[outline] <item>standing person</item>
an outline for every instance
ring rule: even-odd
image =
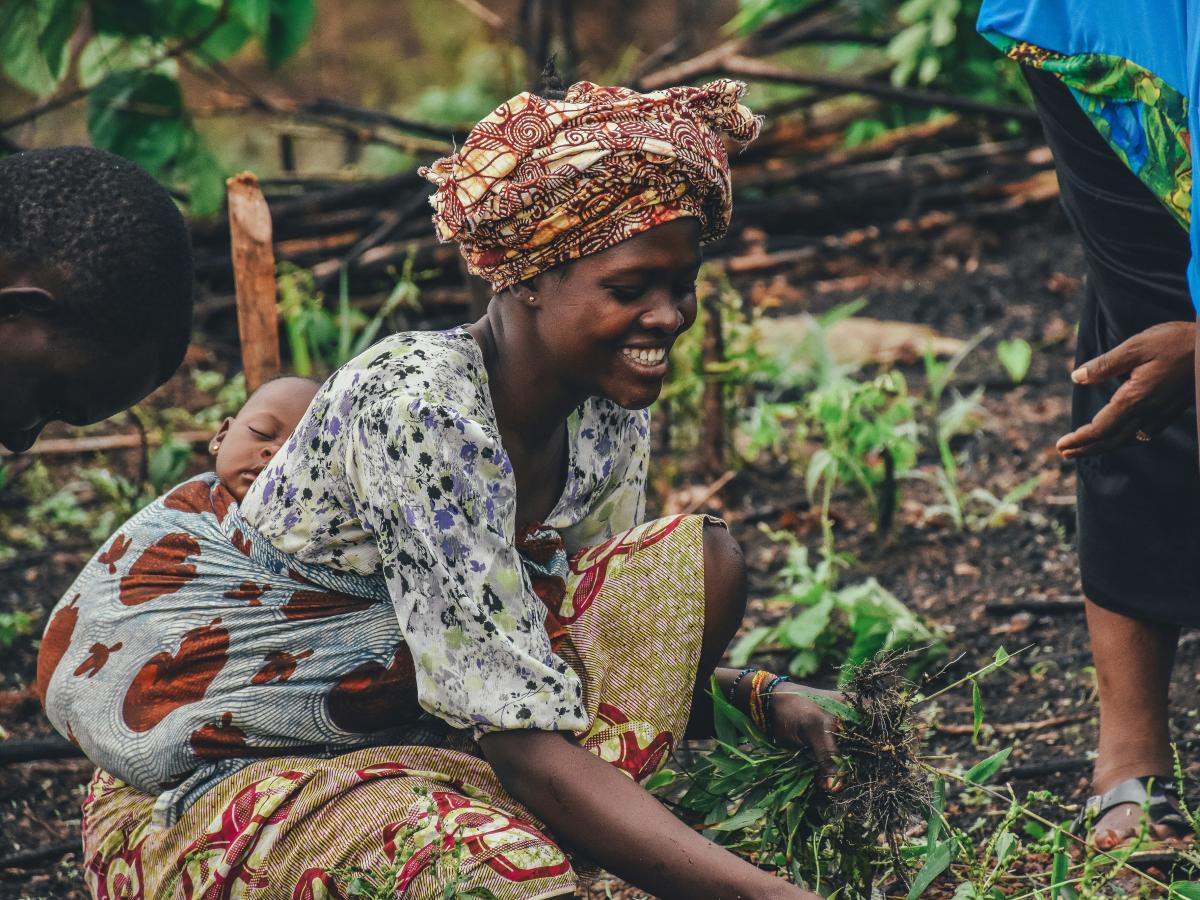
[[[1152,837],[1179,838],[1191,831],[1180,812],[1170,744],[1168,691],[1180,628],[1200,625],[1200,479],[1194,401],[1195,301],[1200,300],[1192,145],[1196,122],[1197,4],[1192,0],[1170,0],[1150,5],[1129,0],[985,0],[977,23],[981,33],[1010,58],[1021,64],[1056,162],[1063,208],[1084,246],[1088,275],[1078,335],[1071,432],[1057,443],[1062,456],[1078,461],[1078,550],[1092,650],[1099,683],[1100,738],[1088,811],[1095,845],[1108,850],[1129,841],[1138,831],[1147,802]]]
[[[79,742],[104,763],[84,804],[84,869],[95,897],[111,896],[133,876],[147,897],[326,897],[338,895],[355,867],[412,898],[442,897],[450,883],[506,900],[572,896],[579,878],[566,848],[662,898],[817,898],[705,840],[640,787],[685,735],[712,733],[710,679],[782,745],[813,748],[827,766],[833,725],[799,686],[767,673],[717,666],[745,611],[745,563],[723,523],[700,515],[644,521],[650,405],[660,392],[672,343],[695,322],[700,243],[725,232],[732,207],[726,136],[741,144],[755,138],[760,123],[739,101],[745,86],[721,80],[646,94],[580,82],[559,98],[520,93],[477,124],[457,153],[429,167],[438,235],[458,242],[470,268],[495,291],[485,316],[467,328],[391,335],[342,368],[318,392],[299,425],[237,505],[210,475],[182,485],[130,523],[90,562],[53,615],[38,666],[51,717],[69,732],[74,697],[97,719]],[[102,668],[88,646],[104,647]]]
[[[193,270],[191,243],[186,223],[167,191],[137,166],[110,153],[83,147],[65,147],[19,153],[0,160],[0,443],[15,453],[28,449],[48,422],[57,418],[79,426],[100,421],[132,405],[168,379],[183,360],[192,326]]]

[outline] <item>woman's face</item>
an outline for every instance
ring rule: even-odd
[[[684,217],[650,229],[601,252],[577,259],[533,280],[536,296],[534,324],[550,365],[570,390],[591,396],[602,396],[629,410],[647,407],[658,397],[667,372],[669,351],[677,337],[693,325],[696,317],[695,283],[701,261],[698,220]],[[529,293],[519,288],[518,297],[526,298]]]

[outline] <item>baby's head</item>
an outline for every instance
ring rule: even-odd
[[[312,380],[296,377],[282,377],[266,383],[252,394],[236,416],[225,420],[209,446],[216,459],[216,472],[223,486],[240,502],[257,476],[289,437],[300,422],[320,385]]]

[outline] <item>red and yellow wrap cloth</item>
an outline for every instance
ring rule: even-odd
[[[762,121],[740,102],[746,85],[722,78],[701,87],[674,87],[646,94],[581,81],[568,89],[564,100],[548,99],[526,92],[507,101],[473,128],[459,151],[419,171],[438,188],[431,197],[439,240],[458,242],[471,272],[487,280],[497,292],[576,258],[604,250],[650,228],[686,216],[700,221],[702,241],[723,236],[731,215],[731,186],[726,137],[742,146],[757,137]]]

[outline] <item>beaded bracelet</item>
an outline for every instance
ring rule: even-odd
[[[773,724],[773,720],[770,715],[772,706],[773,692],[778,685],[783,682],[792,682],[792,679],[787,675],[781,675],[774,678],[763,691],[764,697],[763,703],[764,709],[763,715],[767,726],[766,733],[769,741],[774,742]]]
[[[767,729],[765,699],[761,689],[764,683],[777,677],[773,673],[759,670],[753,676],[751,682],[749,704],[749,711],[752,723],[761,731],[766,733]]]
[[[752,667],[744,667],[738,674],[734,680],[728,692],[728,699],[731,704],[735,704],[736,691],[742,679],[748,674],[756,670]]]

